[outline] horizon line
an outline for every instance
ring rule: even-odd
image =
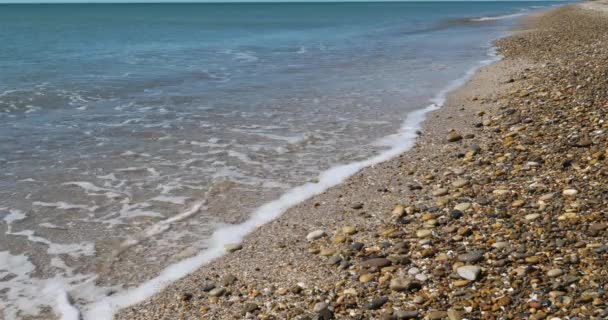
[[[289,4],[296,3],[300,4],[313,3],[385,3],[408,2],[542,2],[578,2],[580,1],[562,0],[297,0],[293,1],[285,0],[264,0],[260,1],[252,0],[194,0],[190,1],[186,0],[175,1],[167,0],[149,1],[151,0],[133,1],[98,0],[86,1],[54,1],[22,1],[18,2],[12,1],[0,1],[0,5],[18,5],[47,4],[132,4]]]

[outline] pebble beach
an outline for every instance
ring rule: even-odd
[[[227,247],[227,254],[173,284],[146,301],[120,311],[116,319],[472,319],[608,319],[608,163],[608,16],[604,2],[589,2],[555,9],[524,18],[513,34],[494,43],[503,59],[482,69],[461,88],[451,93],[444,107],[428,115],[413,149],[387,162],[364,169],[340,185],[291,208],[277,220],[259,227],[240,244]]]

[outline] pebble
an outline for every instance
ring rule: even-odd
[[[451,133],[449,134],[448,134],[447,138],[446,138],[448,142],[455,142],[459,141],[463,139],[462,135],[461,135],[457,133]]]
[[[532,221],[538,219],[541,215],[537,213],[532,213],[534,214],[528,214],[524,216],[525,220],[530,221]]]
[[[342,228],[342,232],[347,235],[351,235],[356,233],[357,231],[355,227],[350,226],[346,226]]]
[[[556,268],[554,269],[550,269],[552,270],[547,271],[547,276],[553,278],[561,276],[564,273],[562,269]]]
[[[224,245],[225,250],[229,252],[233,252],[241,250],[244,247],[240,244],[236,243],[232,243]]]
[[[454,208],[454,210],[457,210],[463,212],[467,210],[471,207],[471,204],[469,203],[459,203],[461,204],[457,204]]]
[[[378,309],[388,302],[389,298],[384,296],[382,297],[376,298],[371,301],[365,305],[365,308],[369,310],[374,310]]]
[[[484,252],[480,250],[476,250],[478,251],[474,251],[463,254],[458,255],[458,260],[462,262],[478,262],[480,261],[485,257],[483,256]]]
[[[306,237],[306,239],[309,241],[313,241],[321,238],[326,236],[327,235],[324,230],[317,230],[310,232]]]
[[[450,320],[462,320],[462,317],[460,313],[456,310],[452,308],[451,308],[447,310],[447,315]]]
[[[218,297],[223,295],[226,291],[226,289],[222,288],[216,288],[209,291],[209,295],[213,297]]]
[[[439,196],[443,196],[448,194],[449,192],[450,191],[446,188],[440,188],[433,191],[432,195],[437,197]]]
[[[419,238],[424,238],[428,237],[432,235],[432,231],[431,230],[421,229],[416,232],[416,236]]]
[[[380,268],[385,267],[391,265],[391,261],[385,258],[372,258],[362,262],[361,265],[364,268],[376,267]]]
[[[452,186],[454,186],[456,188],[461,188],[470,184],[469,180],[463,179],[458,179],[453,182],[452,181]]]
[[[215,284],[211,282],[206,282],[208,283],[204,283],[201,288],[204,292],[208,292],[215,288],[216,286]]]
[[[471,281],[475,281],[479,276],[481,273],[481,268],[478,266],[470,265],[466,265],[458,268],[457,269],[457,274],[464,279]]]
[[[447,312],[443,311],[431,311],[427,313],[427,319],[430,320],[441,320],[447,317]]]
[[[419,282],[401,278],[396,278],[392,280],[391,281],[389,286],[391,290],[401,292],[401,291],[414,292],[419,290],[423,287],[422,286]]]
[[[565,189],[567,190],[563,190],[562,194],[567,197],[573,197],[577,195],[578,193],[579,192],[575,189]]]
[[[417,319],[419,316],[419,312],[415,310],[394,310],[393,315],[396,319],[401,320]]]

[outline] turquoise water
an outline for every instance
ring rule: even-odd
[[[80,310],[108,294],[141,284],[166,267],[209,247],[210,235],[219,227],[244,223],[255,208],[308,181],[314,181],[321,172],[337,165],[368,159],[393,147],[384,137],[397,133],[409,113],[426,107],[437,94],[488,57],[492,40],[503,35],[519,16],[564,2],[515,2],[296,3],[288,4],[172,4],[0,5],[0,218],[0,297],[8,303],[3,312],[6,319],[38,314],[45,305],[58,309],[57,297],[67,293]]]

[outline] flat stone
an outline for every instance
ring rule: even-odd
[[[532,213],[534,214],[528,214],[524,216],[525,220],[530,221],[532,221],[538,219],[541,215],[537,213]]]
[[[330,256],[334,255],[336,251],[334,249],[328,248],[323,248],[319,253],[319,255],[324,256]]]
[[[391,265],[391,261],[385,258],[374,258],[363,261],[360,266],[364,268],[376,267],[380,268],[385,267]]]
[[[552,269],[546,272],[547,276],[552,278],[561,276],[564,273],[562,269],[557,268],[553,269]]]
[[[467,210],[471,207],[471,204],[469,203],[459,203],[461,204],[457,204],[454,208],[456,210],[462,211],[463,212]]]
[[[246,303],[243,308],[243,312],[246,313],[252,313],[259,309],[259,307],[257,304],[253,303]]]
[[[447,315],[450,320],[462,320],[462,317],[458,311],[452,308],[451,308],[447,310]]]
[[[396,310],[393,312],[393,316],[397,319],[400,320],[417,319],[419,316],[419,312],[415,310]]]
[[[437,197],[439,196],[443,196],[448,194],[449,192],[450,191],[446,188],[441,188],[434,190],[432,193],[432,195]]]
[[[211,282],[206,282],[208,283],[204,283],[201,288],[204,292],[208,292],[214,289],[216,286],[215,284]]]
[[[403,292],[401,291],[414,292],[419,290],[423,287],[422,286],[419,282],[401,278],[396,278],[392,280],[391,280],[389,288],[394,291]]]
[[[350,226],[346,226],[342,228],[342,232],[347,235],[351,235],[356,233],[357,231],[355,227]]]
[[[448,142],[455,142],[459,141],[463,139],[462,135],[461,135],[457,133],[450,133],[446,138]]]
[[[481,273],[481,268],[478,266],[470,265],[466,265],[458,268],[457,269],[457,274],[462,278],[470,281],[474,281],[478,278]]]
[[[588,228],[592,231],[602,231],[608,228],[608,224],[602,223],[594,223]]]
[[[375,278],[374,277],[372,274],[366,273],[368,274],[364,274],[359,277],[359,281],[363,283],[366,283],[371,281]]]
[[[566,196],[567,197],[573,197],[577,195],[578,193],[579,192],[575,189],[565,189],[567,190],[563,190],[562,195]]]
[[[233,284],[237,281],[237,277],[231,274],[227,274],[222,280],[222,284],[225,286],[228,286]]]
[[[241,250],[244,247],[240,244],[236,243],[232,243],[224,245],[224,249],[229,252],[233,252]]]
[[[223,295],[226,291],[224,288],[216,288],[209,291],[209,295],[213,297],[218,297]]]
[[[319,239],[326,236],[327,235],[324,230],[316,230],[311,232],[306,236],[307,240],[312,241]]]
[[[443,311],[431,311],[427,313],[427,319],[432,320],[441,320],[447,317],[447,312]]]
[[[380,308],[389,301],[388,297],[383,296],[375,299],[371,301],[365,305],[365,308],[369,310],[375,310]]]
[[[474,251],[463,254],[458,255],[458,260],[464,262],[470,262],[468,263],[474,262],[478,262],[482,260],[483,260],[484,256],[483,257],[484,252],[480,250],[476,250],[478,251]]]
[[[425,229],[421,229],[416,232],[416,236],[419,238],[424,238],[428,237],[432,235],[432,231],[430,230]]]
[[[470,184],[469,180],[465,179],[458,179],[454,181],[453,180],[452,185],[456,188],[461,188]]]
[[[493,248],[499,249],[503,249],[509,247],[509,243],[505,241],[500,241],[493,244],[492,245]]]

